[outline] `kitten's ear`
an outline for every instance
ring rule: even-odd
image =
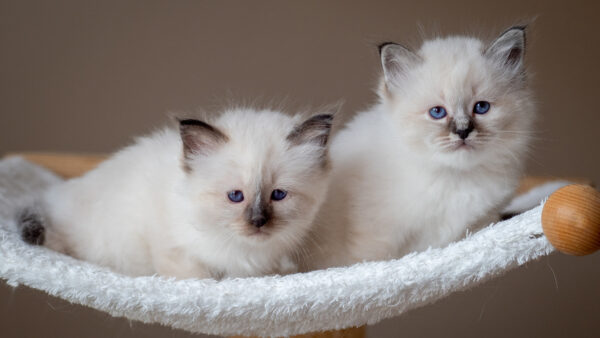
[[[320,114],[311,117],[295,127],[287,137],[288,141],[296,145],[308,143],[313,143],[318,145],[323,148],[326,146],[332,125],[333,118],[333,114]]]
[[[485,50],[484,55],[495,60],[507,70],[513,73],[520,71],[523,66],[526,39],[524,26],[520,26],[516,27],[513,27],[509,29],[502,34]]]
[[[193,119],[184,119],[179,121],[179,126],[180,134],[183,144],[184,159],[188,160],[196,154],[201,154],[206,155],[222,144],[228,141],[228,137],[216,128],[204,122]]]
[[[407,48],[401,45],[390,42],[387,42],[379,45],[379,51],[384,74],[384,78],[387,85],[396,86],[401,83],[402,78],[410,68],[421,60],[419,56],[411,51]]]

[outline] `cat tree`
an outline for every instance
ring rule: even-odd
[[[396,260],[360,263],[352,266],[291,275],[221,280],[179,280],[156,276],[133,278],[117,274],[107,269],[39,247],[25,244],[20,239],[11,216],[18,203],[40,189],[61,179],[53,173],[19,157],[0,160],[0,277],[10,285],[25,285],[77,304],[85,305],[113,315],[149,323],[157,323],[193,332],[226,335],[235,334],[277,336],[346,328],[375,323],[383,319],[399,315],[409,310],[435,301],[453,292],[469,288],[558,249],[564,252],[577,255],[588,254],[600,249],[600,193],[589,186],[571,185],[556,191],[545,203],[517,216],[490,226],[446,247],[412,254]],[[93,167],[102,158],[52,155],[32,155],[29,159],[67,177],[77,175]]]

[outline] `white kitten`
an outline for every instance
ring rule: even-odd
[[[328,196],[317,218],[318,228],[315,234],[316,247],[321,251],[307,265],[311,268],[348,264],[359,261],[395,258],[411,252],[444,245],[465,235],[468,229],[474,229],[494,221],[518,184],[534,116],[534,107],[527,84],[523,60],[525,45],[525,28],[517,27],[508,30],[487,47],[478,39],[466,37],[451,37],[426,41],[416,54],[397,44],[383,44],[380,49],[384,75],[379,92],[380,102],[369,111],[361,113],[334,139],[331,146],[332,180]]]
[[[239,109],[225,112],[211,124],[195,120],[180,120],[180,130],[166,129],[138,139],[135,144],[120,151],[83,177],[70,180],[49,189],[36,208],[25,210],[20,217],[23,237],[28,242],[45,246],[81,259],[110,267],[119,272],[131,275],[159,274],[181,278],[202,277],[254,276],[295,271],[295,257],[326,192],[328,169],[326,145],[332,119],[332,115],[316,115],[305,121],[276,112]]]

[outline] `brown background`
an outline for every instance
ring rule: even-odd
[[[373,88],[380,70],[375,44],[390,40],[417,45],[421,35],[471,33],[491,38],[510,25],[537,17],[529,33],[528,59],[539,104],[538,141],[529,161],[529,174],[586,177],[600,183],[599,116],[600,37],[597,18],[599,6],[593,1],[425,1],[412,2],[232,1],[162,1],[0,1],[0,6],[0,153],[11,151],[47,151],[110,152],[128,143],[132,135],[144,133],[166,122],[166,113],[202,109],[215,110],[226,101],[265,102],[286,98],[289,109],[346,100],[342,113],[344,119],[373,102]],[[597,337],[600,308],[600,254],[584,258],[552,255],[477,288],[370,328],[371,337],[496,336]],[[14,290],[0,282],[0,335],[8,337],[41,336],[153,336],[184,337],[185,332],[113,319],[101,313],[72,305],[22,287]]]

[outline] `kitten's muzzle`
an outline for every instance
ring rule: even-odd
[[[456,124],[452,124],[452,132],[456,134],[463,140],[465,140],[474,129],[474,125],[472,121],[469,121],[468,125],[464,128],[458,128]]]
[[[257,228],[260,228],[264,226],[270,221],[272,212],[271,213],[271,208],[268,204],[263,202],[261,204],[260,202],[253,205],[246,210],[246,214],[247,222],[251,225]]]
[[[258,228],[262,227],[263,226],[268,223],[269,219],[269,218],[263,215],[259,216],[250,220],[250,223],[254,226]]]

